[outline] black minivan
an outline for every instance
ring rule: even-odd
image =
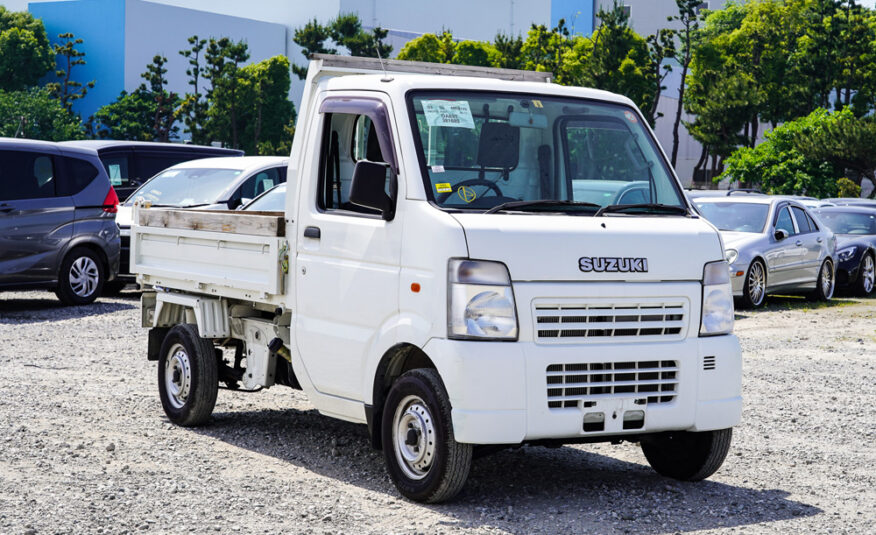
[[[49,142],[7,138],[0,138],[0,291],[44,288],[54,290],[60,300],[67,305],[79,305],[91,303],[101,294],[104,284],[117,276],[120,258],[120,244],[119,229],[115,222],[119,201],[96,151]]]
[[[245,153],[240,150],[189,144],[106,140],[61,141],[60,146],[89,148],[96,150],[115,190],[121,201],[125,201],[131,193],[146,181],[161,171],[175,164],[191,160],[212,157],[241,156]]]

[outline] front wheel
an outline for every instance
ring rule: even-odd
[[[162,343],[158,365],[158,383],[161,402],[167,416],[174,423],[181,426],[197,426],[209,420],[216,402],[218,391],[218,373],[216,357],[212,342],[200,337],[196,325],[180,324],[170,330]]]
[[[653,469],[664,476],[684,481],[697,481],[705,479],[715,473],[722,464],[729,450],[732,436],[732,428],[701,432],[672,432],[644,438],[641,443],[642,451]]]
[[[812,298],[817,301],[829,301],[833,296],[835,285],[835,274],[832,261],[829,259],[825,259],[820,268],[815,290],[812,295]]]
[[[389,392],[383,414],[381,431],[385,457],[389,474],[401,494],[410,499],[421,502],[438,503],[451,499],[462,489],[468,476],[472,457],[472,445],[455,442],[452,424],[450,403],[444,387],[437,372],[431,369],[419,369],[406,372],[393,385]]]
[[[874,283],[876,283],[876,271],[874,271],[874,258],[872,253],[865,253],[860,264],[858,276],[855,289],[857,296],[866,297],[874,290]]]
[[[743,303],[746,308],[757,308],[763,305],[765,301],[766,291],[766,271],[763,263],[759,260],[755,260],[751,264],[748,270],[743,288],[743,294],[742,299]]]

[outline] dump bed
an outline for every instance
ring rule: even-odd
[[[142,284],[209,295],[250,300],[267,304],[286,305],[284,275],[288,269],[288,244],[285,234],[285,218],[282,212],[245,212],[178,210],[155,208],[146,208],[135,206],[131,237],[131,268]]]

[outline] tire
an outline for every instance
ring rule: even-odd
[[[431,369],[417,369],[406,372],[398,378],[389,391],[383,413],[381,428],[383,449],[389,475],[402,495],[414,501],[430,503],[439,503],[453,498],[463,487],[470,471],[473,447],[469,444],[462,444],[455,441],[451,417],[451,405],[438,373]]]
[[[652,468],[661,475],[683,481],[700,481],[714,474],[722,464],[729,450],[732,436],[732,428],[701,432],[681,432],[661,434],[643,439],[641,443],[642,450]]]
[[[835,288],[835,272],[831,259],[825,259],[820,269],[816,284],[816,288],[811,295],[811,299],[818,301],[829,301],[833,296]]]
[[[855,295],[862,297],[866,297],[870,295],[876,285],[876,261],[872,252],[867,252],[863,256],[859,267],[857,280],[855,284]]]
[[[158,384],[161,403],[168,418],[175,424],[186,427],[201,425],[209,420],[216,402],[218,390],[218,373],[216,357],[212,342],[199,336],[196,326],[191,324],[179,324],[170,330],[162,343],[158,364]]]
[[[759,260],[754,260],[749,267],[743,288],[742,303],[744,307],[752,309],[761,307],[765,303],[767,284],[767,278],[765,266],[763,262]]]
[[[90,249],[82,247],[76,247],[70,251],[64,259],[59,270],[58,285],[55,292],[60,301],[64,304],[70,306],[86,305],[92,303],[102,292],[106,277],[106,269],[99,255]]]

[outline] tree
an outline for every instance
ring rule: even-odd
[[[523,44],[523,40],[520,36],[514,37],[509,36],[503,33],[498,33],[495,37],[493,43],[494,48],[498,51],[500,60],[499,67],[513,69],[519,69],[522,67],[521,62],[521,53]]]
[[[378,26],[370,32],[363,29],[361,22],[357,15],[353,13],[341,14],[326,25],[322,24],[315,18],[303,26],[294,30],[293,37],[293,42],[302,48],[301,52],[308,61],[313,53],[332,54],[337,54],[338,50],[327,43],[330,39],[336,45],[345,47],[353,56],[377,57],[379,52],[380,57],[387,58],[392,52],[392,46],[384,42],[389,31]],[[306,78],[307,68],[292,64],[292,71],[301,79]]]
[[[14,91],[37,85],[40,79],[54,67],[54,53],[41,20],[35,18],[28,12],[13,12],[0,5],[0,90]]]
[[[681,66],[681,77],[678,92],[678,99],[675,118],[673,124],[673,144],[670,157],[672,166],[676,165],[680,140],[679,135],[679,130],[684,102],[688,71],[692,60],[694,45],[694,37],[699,27],[698,18],[698,9],[701,4],[701,0],[676,0],[678,15],[669,18],[670,21],[675,20],[680,23],[681,28],[677,33],[680,45],[676,56]]]
[[[23,91],[0,91],[0,137],[17,137],[53,141],[80,139],[84,137],[84,131],[79,117],[69,111],[44,88],[31,88]]]
[[[172,134],[176,134],[179,128],[175,126],[176,118],[176,110],[181,101],[178,95],[174,92],[170,92],[165,89],[167,81],[165,77],[167,70],[164,66],[168,59],[160,55],[155,55],[151,64],[147,65],[147,70],[140,76],[148,83],[149,94],[155,103],[153,115],[153,124],[152,128],[155,140],[162,142],[168,142]],[[147,86],[143,85],[140,90],[145,91]]]
[[[93,80],[84,84],[71,78],[72,71],[75,66],[85,65],[85,53],[74,47],[83,43],[83,39],[76,39],[73,33],[66,32],[58,35],[59,39],[63,40],[63,44],[55,44],[53,48],[56,55],[62,57],[62,68],[55,71],[56,76],[60,78],[60,82],[52,82],[45,85],[67,110],[72,110],[72,105],[74,101],[82,98],[87,94],[88,90],[94,87],[95,81]]]
[[[201,63],[202,56],[208,42],[206,39],[200,39],[196,34],[188,38],[188,42],[191,48],[179,51],[180,55],[187,58],[189,66],[186,71],[189,80],[188,84],[192,87],[192,92],[186,93],[178,111],[178,116],[182,117],[188,133],[190,133],[192,142],[198,144],[207,144],[209,140],[205,133],[207,118],[208,103],[204,95],[201,91],[201,82],[204,77],[204,67]]]
[[[456,43],[454,55],[451,62],[455,64],[491,67],[497,67],[502,64],[500,52],[490,43],[466,40]]]
[[[520,64],[522,69],[543,72],[552,72],[556,81],[560,83],[565,83],[565,76],[564,61],[566,61],[566,55],[571,49],[573,44],[564,20],[560,19],[556,27],[549,29],[543,25],[532,25],[521,47],[520,54]],[[572,57],[570,62],[575,62],[578,58]]]
[[[287,99],[291,82],[290,77],[289,60],[284,56],[276,56],[240,69],[242,102],[246,106],[241,114],[239,127],[243,133],[241,147],[249,154],[275,154],[279,147],[285,148],[285,142],[289,134],[287,128],[294,119],[294,105]]]
[[[418,61],[438,63],[446,63],[449,61],[445,54],[442,44],[439,38],[434,34],[427,33],[422,35],[407,42],[402,48],[396,58],[402,60]]]
[[[675,58],[676,54],[674,43],[675,31],[670,29],[661,29],[657,33],[647,37],[646,41],[648,45],[651,75],[654,82],[651,106],[649,110],[643,110],[649,123],[653,128],[657,118],[664,115],[657,110],[662,91],[667,88],[663,83],[672,69],[671,65],[664,63],[666,59]]]
[[[240,90],[241,80],[239,73],[242,64],[249,59],[248,46],[242,41],[236,43],[227,38],[223,38],[217,41],[211,39],[206,56],[209,67],[208,72],[212,86],[208,93],[208,99],[210,106],[208,113],[211,138],[217,140],[221,140],[231,148],[240,148],[240,126],[239,117],[243,103]]]
[[[821,197],[831,197],[837,194],[837,182],[843,173],[842,167],[818,157],[813,157],[800,149],[800,140],[813,136],[823,137],[827,132],[826,127],[838,119],[837,114],[831,114],[822,108],[807,116],[784,124],[766,133],[764,142],[754,147],[741,147],[726,159],[726,168],[719,178],[728,178],[739,181],[751,187],[758,187],[764,192],[774,194],[803,194]]]
[[[102,139],[111,139],[131,141],[155,141],[155,134],[153,130],[156,103],[150,94],[145,90],[145,85],[130,93],[122,91],[115,101],[102,107],[95,112],[91,119],[92,136]]]

